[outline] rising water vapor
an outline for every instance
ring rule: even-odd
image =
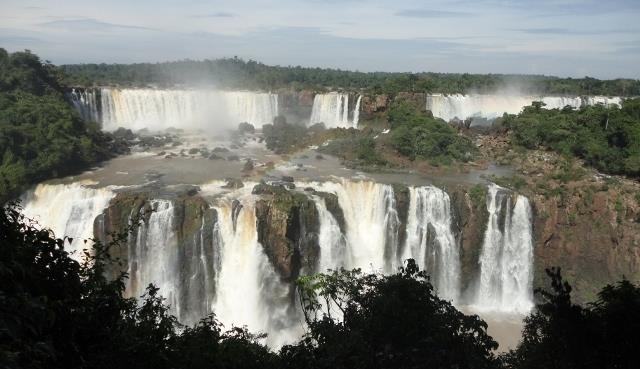
[[[70,98],[83,118],[101,122],[104,130],[112,131],[120,127],[136,130],[147,129],[154,131],[161,131],[168,128],[197,129],[206,132],[213,133],[236,128],[239,123],[246,122],[259,127],[273,122],[274,117],[278,115],[278,95],[269,93],[241,91],[224,91],[208,89],[179,90],[175,89],[124,89],[103,88],[81,91],[73,91]]]

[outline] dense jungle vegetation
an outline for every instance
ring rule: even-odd
[[[115,146],[111,136],[101,132],[99,125],[93,122],[84,122],[64,98],[64,87],[60,69],[47,62],[43,62],[35,55],[29,52],[8,53],[0,47],[0,204],[4,203],[10,196],[16,196],[27,185],[48,178],[67,174],[80,169],[85,169],[91,164],[109,157]]]
[[[531,149],[542,147],[550,149],[565,155],[579,157],[587,164],[605,173],[625,175],[631,177],[640,177],[640,98],[626,99],[621,108],[600,105],[585,107],[577,110],[566,107],[562,109],[543,109],[544,103],[535,102],[517,115],[506,115],[495,124],[498,126],[503,126],[510,130],[513,143]]]
[[[62,68],[66,74],[65,81],[68,85],[84,87],[106,85],[133,86],[164,85],[168,86],[202,84],[219,86],[224,88],[276,90],[281,89],[310,89],[314,90],[333,89],[361,90],[368,93],[382,93],[394,95],[400,92],[431,92],[448,93],[493,92],[509,86],[519,86],[522,92],[555,95],[605,95],[636,96],[640,95],[640,81],[628,79],[602,80],[588,77],[575,79],[546,76],[524,75],[429,73],[411,73],[363,72],[295,66],[270,66],[251,60],[247,61],[237,58],[195,61],[189,60],[159,63],[117,64],[89,64],[63,65]]]
[[[571,300],[571,287],[563,281],[559,270],[548,270],[552,282],[550,291],[538,291],[539,304],[525,321],[522,340],[516,349],[501,355],[495,354],[496,343],[487,333],[487,324],[476,316],[463,314],[448,302],[437,297],[427,275],[410,258],[396,274],[387,276],[342,270],[298,278],[297,291],[307,324],[307,332],[300,341],[275,352],[263,345],[261,335],[236,327],[223,327],[212,314],[191,328],[179,324],[155,286],[149,285],[141,301],[123,296],[127,274],[121,274],[112,280],[105,278],[107,268],[115,262],[108,253],[116,247],[123,247],[127,234],[114,235],[112,244],[94,244],[93,253],[86,252],[84,262],[79,263],[62,249],[67,239],[56,239],[50,231],[38,229],[12,205],[0,210],[0,328],[0,367],[5,368],[213,368],[462,368],[512,369],[545,368],[637,368],[640,361],[635,351],[640,341],[640,288],[625,280],[601,290],[596,301],[586,306],[574,305]],[[343,317],[325,313],[323,305],[331,304]]]
[[[433,117],[432,112],[423,112],[412,105],[398,100],[389,108],[388,119],[391,129],[392,146],[401,154],[406,156],[412,160],[418,158],[438,163],[450,164],[453,160],[466,161],[472,160],[476,149],[470,139],[457,133],[456,129],[441,119]]]
[[[379,130],[366,128],[360,129],[348,128],[326,129],[321,122],[310,127],[288,123],[284,117],[277,117],[273,124],[263,126],[263,132],[267,148],[281,154],[288,154],[305,148],[310,145],[317,145],[319,152],[337,156],[349,166],[365,169],[377,169],[394,166],[390,161],[391,157],[401,157],[411,161],[426,161],[435,166],[449,165],[458,162],[466,162],[474,159],[478,151],[471,140],[467,137],[458,133],[456,129],[441,119],[434,118],[432,114],[402,100],[397,100],[391,106],[387,114],[390,129],[385,134]]]

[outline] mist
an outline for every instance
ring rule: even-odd
[[[201,87],[188,89],[182,88],[167,89],[153,88],[89,88],[75,91],[72,99],[76,107],[86,118],[99,120],[106,131],[113,131],[119,128],[129,129],[136,131],[145,129],[155,133],[171,128],[202,132],[208,135],[219,135],[227,131],[236,129],[239,123],[250,122],[258,127],[272,123],[278,111],[277,95],[266,93],[242,91],[226,91],[218,89]]]

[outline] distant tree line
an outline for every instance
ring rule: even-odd
[[[626,280],[605,287],[592,304],[581,306],[571,303],[571,288],[562,278],[559,270],[550,270],[552,291],[537,291],[540,298],[536,309],[526,318],[522,340],[516,348],[505,354],[495,354],[497,344],[487,332],[487,324],[477,316],[465,314],[437,296],[425,271],[420,271],[410,258],[396,274],[388,275],[342,270],[302,277],[297,280],[297,294],[307,322],[307,332],[299,341],[274,352],[262,343],[263,335],[249,332],[246,328],[223,327],[212,314],[191,327],[182,326],[170,313],[170,309],[156,287],[149,285],[141,299],[124,297],[126,272],[108,280],[106,270],[113,270],[110,249],[126,246],[127,231],[112,236],[113,242],[106,244],[95,243],[92,250],[86,250],[83,263],[76,262],[63,248],[68,239],[56,239],[49,230],[42,230],[23,216],[14,205],[0,209],[0,368],[93,368],[115,369],[120,368],[272,368],[295,369],[426,368],[497,369],[562,368],[588,369],[640,367],[640,357],[636,351],[640,341],[640,287]]]
[[[74,86],[85,86],[118,85],[123,87],[156,85],[161,86],[190,85],[207,84],[226,88],[271,90],[288,89],[298,90],[305,89],[317,90],[332,89],[359,90],[370,93],[395,95],[399,92],[477,93],[488,93],[503,89],[508,86],[519,86],[523,92],[556,95],[603,95],[636,96],[640,95],[640,81],[631,79],[601,80],[589,77],[581,78],[562,78],[539,75],[522,75],[434,73],[430,72],[418,73],[360,72],[336,69],[316,68],[296,66],[269,66],[253,60],[246,61],[235,57],[212,60],[185,60],[172,62],[127,64],[79,64],[62,66],[67,84]]]

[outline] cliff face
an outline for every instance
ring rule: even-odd
[[[307,123],[311,114],[314,98],[314,91],[304,90],[303,91],[295,92],[291,91],[279,92],[278,97],[278,106],[279,114],[285,116],[288,122],[293,123],[302,122]]]
[[[406,101],[423,111],[426,110],[426,94],[415,92],[401,92],[394,96],[385,94],[363,95],[360,106],[360,122],[365,123],[368,121],[377,121],[385,119],[385,115],[392,101],[397,100],[401,100]],[[280,114],[285,116],[289,122],[304,122],[308,121],[312,109],[314,98],[316,92],[308,90],[297,91],[299,92],[287,91],[283,91],[279,92],[278,106]],[[350,102],[349,111],[354,110],[357,93],[350,93]]]
[[[461,286],[461,290],[464,294],[473,288],[473,284],[477,279],[480,273],[479,266],[479,260],[489,215],[486,205],[485,192],[483,197],[473,198],[469,195],[469,189],[463,186],[455,186],[449,193],[451,200],[454,233],[460,248]]]
[[[256,213],[258,233],[258,240],[263,247],[268,257],[278,272],[285,280],[292,281],[296,279],[302,270],[314,271],[317,264],[320,248],[318,242],[319,221],[317,211],[313,202],[309,197],[301,193],[290,191],[281,186],[273,186],[261,184],[255,187],[253,193],[261,195],[261,199],[256,202]]]
[[[181,286],[179,299],[181,303],[181,310],[186,311],[209,312],[208,300],[202,296],[215,296],[215,284],[210,282],[215,276],[218,269],[215,264],[219,263],[219,250],[213,238],[214,236],[213,227],[217,220],[217,214],[204,199],[198,196],[181,195],[173,201],[175,209],[175,225],[176,233],[179,277]]]
[[[396,258],[402,255],[406,239],[406,228],[410,202],[410,196],[408,187],[396,184],[393,185],[395,206],[398,217],[399,223],[397,231],[397,255],[392,256]],[[388,241],[387,246],[387,253],[389,253],[390,246]],[[388,259],[391,255],[386,254]]]
[[[318,212],[312,199],[307,194],[287,189],[279,185],[258,184],[252,192],[259,197],[255,205],[258,239],[271,263],[283,280],[293,281],[302,273],[315,272],[321,251],[318,241],[319,225]],[[217,218],[215,210],[200,196],[183,194],[171,199],[174,209],[173,227],[176,239],[176,247],[181,283],[188,288],[181,289],[188,295],[180,297],[183,306],[198,305],[202,301],[197,298],[207,293],[213,295],[214,283],[207,284],[200,278],[191,278],[197,274],[203,259],[209,268],[207,275],[214,277],[219,261],[219,251],[215,243],[213,228]],[[462,283],[462,292],[469,288],[479,273],[478,262],[488,215],[485,198],[472,200],[466,186],[457,186],[449,190],[453,217],[452,230],[460,247]],[[95,233],[100,239],[108,241],[114,238],[109,234],[130,230],[122,245],[114,250],[113,255],[121,260],[121,268],[112,270],[111,274],[128,270],[129,257],[136,258],[135,253],[141,227],[128,225],[137,219],[138,224],[148,223],[150,215],[155,210],[152,205],[153,193],[121,193],[116,196],[100,218],[96,220]],[[396,252],[400,255],[406,240],[406,227],[410,201],[409,189],[403,185],[394,185],[395,208],[398,215],[397,240],[388,241],[388,253],[392,242],[398,245]],[[345,218],[335,194],[313,191],[313,195],[323,198],[328,211],[333,215],[342,231],[346,235]],[[131,283],[135,282],[137,269],[134,263],[131,269]],[[389,259],[394,259],[393,255],[385,255]]]
[[[572,295],[575,301],[582,303],[592,301],[599,290],[606,285],[618,281],[624,277],[636,283],[640,281],[640,184],[637,180],[603,175],[587,167],[581,160],[567,158],[547,150],[516,150],[511,146],[508,135],[494,136],[480,136],[475,140],[482,153],[494,161],[510,163],[516,172],[513,178],[507,178],[508,182],[518,183],[519,191],[529,198],[533,210],[534,266],[534,287],[549,288],[549,280],[545,272],[546,268],[561,267],[563,275],[573,287]]]
[[[150,216],[157,210],[151,200],[155,198],[154,194],[147,192],[129,192],[116,195],[102,214],[94,223],[94,234],[100,241],[107,242],[119,240],[110,250],[111,256],[120,260],[119,264],[114,265],[109,272],[113,277],[120,272],[129,272],[130,288],[135,291],[144,286],[135,286],[136,276],[140,269],[136,262],[137,243],[142,242],[148,235],[139,233],[149,226]],[[181,282],[191,287],[187,290],[195,291],[205,288],[203,280],[192,278],[204,258],[205,264],[210,265],[212,272],[216,256],[214,254],[213,229],[217,215],[204,199],[198,196],[190,196],[184,193],[171,200],[174,208],[172,230],[175,235],[175,245],[180,273]],[[181,296],[181,300],[188,300],[195,304],[197,300],[196,296]]]
[[[579,302],[593,301],[597,293],[604,285],[626,278],[635,282],[640,281],[640,209],[634,196],[639,192],[626,192],[620,188],[600,187],[575,188],[561,197],[546,197],[542,195],[533,196],[532,201],[535,211],[534,233],[535,251],[535,286],[547,286],[549,282],[543,269],[555,266],[561,267],[563,274],[572,285],[574,298]]]
[[[549,287],[544,268],[561,267],[564,275],[574,287],[574,298],[579,302],[591,301],[603,286],[625,277],[633,281],[640,281],[640,207],[637,200],[640,185],[627,182],[615,185],[607,185],[601,180],[592,180],[590,186],[583,183],[566,185],[561,195],[536,193],[528,187],[520,191],[529,197],[533,213],[534,249],[534,287]],[[302,273],[315,272],[319,258],[319,216],[313,200],[306,192],[288,190],[284,187],[260,184],[253,191],[259,197],[255,205],[258,239],[270,261],[283,280],[293,281]],[[173,229],[181,283],[186,286],[184,296],[180,296],[183,306],[195,306],[197,310],[206,310],[198,296],[214,294],[214,283],[205,283],[202,274],[202,262],[207,266],[206,275],[210,278],[215,277],[220,257],[213,227],[216,223],[217,215],[208,202],[197,194],[184,194],[172,196],[173,214]],[[453,219],[451,227],[460,248],[461,292],[473,291],[479,274],[479,260],[488,220],[485,187],[460,185],[448,188]],[[130,232],[121,234],[121,244],[112,249],[112,255],[121,261],[120,266],[108,271],[112,276],[127,270],[134,285],[139,266],[135,263],[129,263],[129,258],[136,259],[136,244],[143,235],[137,234],[145,227],[130,226],[131,222],[147,223],[154,210],[154,194],[147,192],[119,193],[93,225],[96,238],[106,242],[115,239],[115,233]],[[395,204],[399,222],[397,230],[397,252],[401,253],[406,240],[406,228],[410,194],[406,186],[394,185]],[[347,233],[344,215],[335,194],[312,192],[324,199],[328,211],[333,215],[342,231]],[[136,290],[145,286],[133,286]]]
[[[389,102],[389,95],[367,95],[363,96],[361,103],[361,109],[360,116],[362,120],[370,120],[375,119],[375,117],[386,112],[388,108]]]
[[[94,223],[94,236],[104,244],[109,243],[114,243],[110,250],[110,255],[114,258],[120,261],[119,265],[115,265],[107,271],[113,277],[122,272],[126,272],[129,259],[129,243],[134,242],[137,237],[138,227],[129,224],[131,223],[147,222],[151,210],[147,202],[148,198],[148,193],[119,193],[112,200],[101,216],[97,217]]]

